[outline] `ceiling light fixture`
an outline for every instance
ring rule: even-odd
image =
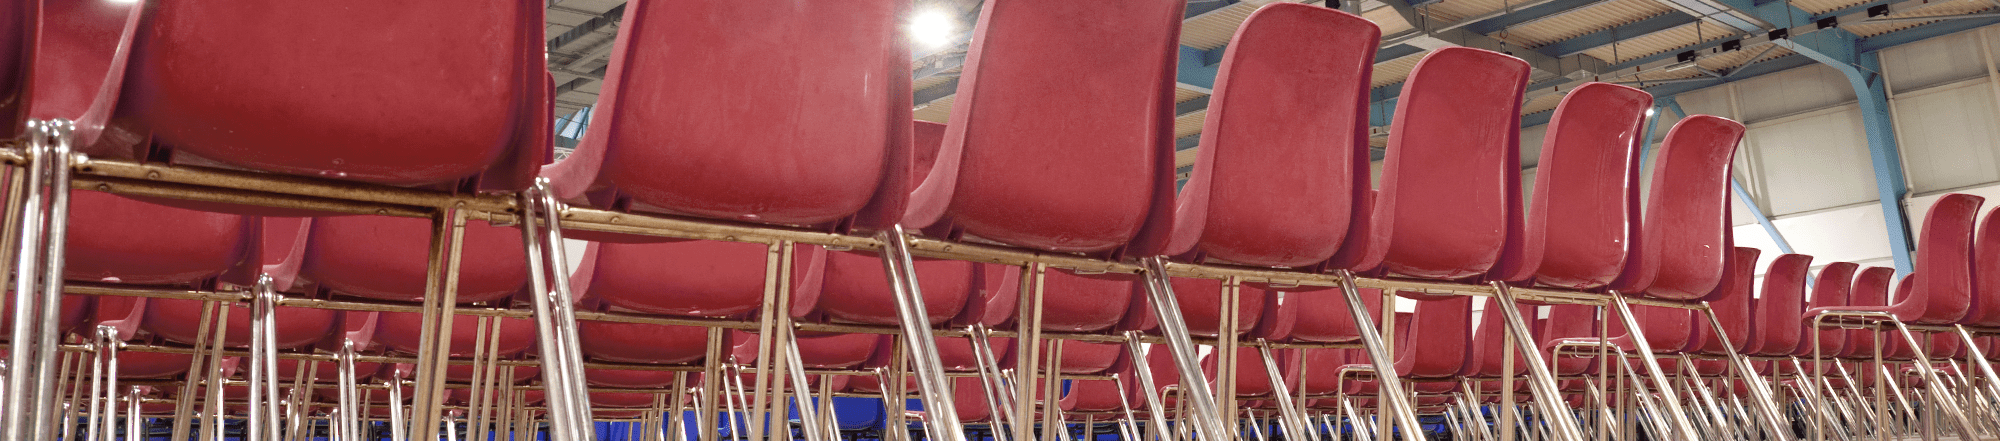
[[[913,17],[908,30],[913,41],[926,48],[933,49],[940,48],[950,43],[958,27],[955,19],[951,16],[942,11],[933,9],[922,12]]]

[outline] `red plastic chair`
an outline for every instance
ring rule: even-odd
[[[1216,337],[1223,334],[1221,310],[1223,299],[1222,289],[1223,281],[1218,279],[1174,278],[1169,280],[1175,294],[1174,301],[1182,313],[1182,319],[1191,336]],[[1246,284],[1240,288],[1237,301],[1238,309],[1234,332],[1239,335],[1251,334],[1261,326],[1266,319],[1266,313],[1275,309],[1276,292]],[[1128,312],[1129,326],[1143,329],[1150,333],[1159,333],[1157,319],[1143,302],[1144,291],[1135,291],[1135,296]],[[1318,294],[1340,298],[1338,292]],[[1347,317],[1345,310],[1341,310],[1339,318]]]
[[[1144,397],[1134,394],[1140,390],[1128,365],[1126,370],[1120,372],[1117,380],[1075,379],[1069,381],[1068,389],[1059,401],[1060,408],[1067,413],[1071,413],[1074,420],[1077,413],[1101,414],[1121,413],[1120,419],[1125,405],[1137,406],[1144,401]]]
[[[1331,9],[1298,4],[1274,4],[1257,10],[1240,27],[1222,60],[1204,126],[1199,153],[1190,178],[1179,195],[1170,240],[1163,253],[1193,261],[1211,261],[1270,267],[1302,267],[1321,263],[1339,251],[1350,230],[1351,220],[1367,213],[1356,201],[1369,186],[1365,102],[1379,29],[1366,19]],[[1296,84],[1337,85],[1301,89]],[[1280,206],[1284,215],[1271,215]]]
[[[1574,357],[1554,357],[1555,346],[1563,339],[1580,338],[1597,338],[1599,329],[1597,307],[1587,305],[1565,304],[1548,305],[1548,319],[1539,327],[1538,344],[1551,364],[1553,374],[1567,376],[1596,372],[1596,363],[1589,359]]]
[[[431,224],[424,219],[377,216],[335,216],[317,218],[313,221],[299,275],[336,294],[399,302],[419,302],[423,300],[429,266]],[[458,304],[470,304],[500,300],[526,291],[529,277],[521,233],[516,227],[493,227],[483,221],[470,221],[463,230],[456,297]]]
[[[1272,398],[1275,390],[1272,380],[1264,367],[1260,349],[1253,347],[1237,347],[1235,357],[1236,362],[1234,383],[1237,399],[1255,399]],[[1217,384],[1219,364],[1216,354],[1212,353],[1202,358],[1202,365],[1206,381]]]
[[[1376,261],[1391,274],[1428,279],[1455,280],[1482,277],[1500,265],[1522,224],[1519,206],[1518,111],[1528,71],[1527,63],[1502,54],[1470,48],[1443,48],[1425,56],[1406,81],[1390,137],[1379,194],[1374,201],[1369,239],[1369,253],[1352,269],[1374,269]]]
[[[1853,282],[1859,266],[1848,262],[1836,262],[1827,265],[1820,270],[1807,306],[1811,309],[1845,307],[1853,304]],[[1809,339],[1813,335],[1809,333],[1817,331],[1819,344],[1817,348],[1821,355],[1836,357],[1844,355],[1850,343],[1851,335],[1846,331],[1838,329],[1823,329],[1819,330],[1807,329]],[[1802,356],[1810,356],[1814,347],[1809,343],[1804,343]],[[1809,316],[1802,320],[1811,320]]]
[[[1465,378],[1487,378],[1496,379],[1504,375],[1512,375],[1516,380],[1514,384],[1518,391],[1527,391],[1528,383],[1522,381],[1528,374],[1528,362],[1523,353],[1515,352],[1515,362],[1511,373],[1506,370],[1505,343],[1506,331],[1500,309],[1488,299],[1473,332],[1469,365],[1464,374]],[[1479,390],[1486,391],[1501,390],[1501,381],[1481,381]],[[1523,314],[1532,317],[1534,310],[1524,310]],[[1543,336],[1535,335],[1535,341],[1540,341]],[[1530,326],[1531,331],[1539,327]],[[1525,400],[1526,396],[1516,397]]]
[[[1960,323],[1970,326],[1989,327],[2000,326],[2000,218],[1993,215],[2000,212],[2000,206],[1988,212],[1985,219],[1979,226],[1973,253],[1973,262],[1974,294],[1971,299],[1966,317]]]
[[[1868,267],[1859,271],[1854,279],[1849,307],[1882,307],[1890,304],[1890,290],[1896,277],[1894,268],[1878,267]],[[1874,331],[1856,329],[1843,331],[1847,334],[1849,345],[1841,354],[1841,358],[1872,357],[1876,345],[1876,337]],[[1805,320],[1809,320],[1814,315],[1826,308],[1814,308],[1807,311]]]
[[[1503,275],[1489,271],[1525,269],[1512,253],[1520,243],[1521,220],[1518,148],[1518,113],[1528,74],[1526,62],[1502,54],[1469,48],[1445,48],[1430,52],[1406,79],[1389,141],[1379,194],[1374,198],[1367,241],[1350,245],[1367,249],[1349,268],[1362,271],[1378,267],[1391,275],[1440,280],[1461,280]],[[1438,297],[1397,293],[1420,300],[1415,317],[1414,339],[1397,339],[1396,375],[1419,379],[1455,377],[1465,372],[1471,354],[1470,298],[1455,296]]]
[[[1754,354],[1763,342],[1762,335],[1757,331],[1761,318],[1759,313],[1766,312],[1757,308],[1761,299],[1755,298],[1755,267],[1762,250],[1746,247],[1736,247],[1728,260],[1728,265],[1723,282],[1717,287],[1723,293],[1707,301],[1728,339],[1719,338],[1713,330],[1715,324],[1708,320],[1707,315],[1697,312],[1693,313],[1695,325],[1691,331],[1697,333],[1699,342],[1693,352],[1706,355],[1729,355],[1728,349],[1733,348],[1739,353]],[[1774,282],[1770,276],[1765,279],[1767,293]],[[1780,263],[1791,254],[1777,258]],[[1781,266],[1774,262],[1773,269]]]
[[[1045,273],[1043,285],[1043,306],[1042,329],[1065,332],[1092,332],[1109,330],[1121,324],[1130,324],[1126,328],[1143,328],[1152,323],[1147,315],[1134,307],[1143,295],[1135,276],[1111,274],[1095,275],[1079,275],[1065,270],[1053,270]],[[997,285],[1003,289],[996,289],[983,307],[985,324],[999,324],[996,328],[1011,329],[1018,325],[1018,295],[1019,271],[1006,271]],[[1214,324],[1208,329],[1216,329]]]
[[[578,325],[579,349],[586,356],[596,360],[623,363],[680,364],[696,362],[704,359],[709,330],[700,327],[606,322],[600,321],[579,321]]]
[[[414,313],[384,312],[380,315],[376,339],[385,349],[406,353],[417,353],[421,346],[420,335],[423,314]],[[487,342],[502,359],[513,359],[536,345],[536,330],[532,321],[522,318],[496,318],[490,320],[489,326],[496,324],[501,327],[497,343],[492,341]],[[470,358],[479,338],[478,317],[460,314],[452,319],[452,328],[447,333],[450,338],[450,358]],[[471,365],[453,364],[446,368],[446,378],[452,381],[471,381],[475,373]],[[517,371],[517,378],[524,376]]]
[[[875,0],[834,4],[797,4],[753,1],[633,2],[626,8],[593,121],[574,154],[544,171],[558,197],[578,205],[719,219],[837,229],[887,227],[902,211],[909,155],[909,53],[900,28],[908,2]],[[748,70],[791,73],[781,86],[742,73]],[[840,108],[836,113],[791,111]],[[770,37],[744,39],[746,33]]]
[[[1624,270],[1638,230],[1636,212],[1638,205],[1636,171],[1639,155],[1635,153],[1640,125],[1653,100],[1650,94],[1631,87],[1592,82],[1571,90],[1556,110],[1547,129],[1536,170],[1536,179],[1524,230],[1518,270],[1532,270],[1533,283],[1577,290],[1597,289],[1612,283]],[[1521,280],[1522,274],[1505,274],[1500,279]],[[1625,182],[1624,186],[1604,185],[1608,182]]]
[[[1156,255],[1165,241],[1173,194],[1171,112],[1178,31],[1185,2],[1170,0],[1107,2],[1028,0],[991,5],[981,11],[936,168],[912,196],[903,224],[943,238],[973,237],[1012,246],[1048,251],[1140,256]],[[1088,94],[1060,93],[1056,90],[1090,90]]]
[[[1628,269],[1610,286],[1621,292],[1671,300],[1693,300],[1709,295],[1722,280],[1726,250],[1731,248],[1729,217],[1731,163],[1735,149],[1745,130],[1740,123],[1709,115],[1693,115],[1677,123],[1667,136],[1656,161],[1650,197],[1641,242],[1628,259]]]
[[[1973,254],[1974,222],[1984,198],[1962,194],[1948,194],[1938,200],[1927,213],[1919,242],[1915,272],[1898,283],[1898,301],[1892,305],[1876,306],[1864,303],[1858,297],[1855,306],[1831,308],[1815,308],[1804,313],[1807,320],[1825,311],[1866,311],[1892,314],[1896,320],[1916,324],[1945,325],[1957,324],[1968,316],[1973,300]],[[1901,335],[1888,334],[1884,343],[1885,356],[1910,356]],[[1956,352],[1955,338],[1937,348],[1947,353]],[[1873,285],[1864,291],[1857,281],[1855,295],[1874,294]]]
[[[528,186],[535,167],[548,160],[546,129],[553,119],[534,107],[545,104],[542,5],[531,2],[436,1],[417,6],[384,0],[306,5],[270,2],[219,4],[195,1],[161,0],[153,2],[135,40],[119,107],[115,141],[87,149],[90,154],[132,158],[157,158],[168,152],[175,163],[224,166],[287,174],[423,188],[517,190]],[[148,152],[147,135],[155,136],[162,149]],[[403,18],[390,24],[378,21],[386,13]],[[361,36],[352,31],[363,24],[374,31]]]
[[[219,275],[200,275],[196,286],[209,286],[206,280],[229,278],[230,273],[269,275],[273,280],[274,289],[287,288],[297,277],[298,264],[304,251],[301,246],[309,221],[295,218],[266,218],[206,213],[130,200],[103,194],[93,194],[102,201],[128,205],[126,215],[173,217],[178,214],[211,218],[210,228],[225,231],[237,230],[256,235],[237,246],[246,250],[233,252],[243,259],[224,268],[230,272]],[[342,338],[358,337],[357,348],[364,350],[369,348],[376,313],[360,312],[341,312],[324,309],[280,306],[274,309],[275,343],[279,349],[291,349],[322,343],[337,349]],[[148,299],[142,328],[171,341],[193,344],[201,331],[198,327],[204,301],[176,299]],[[250,308],[233,308],[225,324],[224,346],[237,348],[249,346],[254,332]],[[224,251],[212,245],[192,245],[177,249],[192,253]],[[174,263],[156,266],[134,265],[133,270],[142,271],[146,268],[174,268]],[[146,243],[152,239],[128,238],[127,244]],[[144,251],[135,251],[133,260],[146,260]],[[170,237],[180,233],[159,231],[155,237]],[[248,227],[233,225],[240,220],[250,222]],[[214,258],[209,265],[225,261]],[[171,279],[153,279],[158,283]],[[171,239],[165,246],[174,246]]]
[[[1772,356],[1790,356],[1797,352],[1800,346],[1811,344],[1800,339],[1803,334],[1802,321],[1795,318],[1803,312],[1804,305],[1805,283],[1812,257],[1798,254],[1785,254],[1777,257],[1766,271],[1762,293],[1754,305],[1756,315],[1752,323],[1752,331],[1758,335],[1759,344],[1756,348],[1744,351],[1749,355]]]
[[[1355,341],[1360,339],[1360,330],[1354,322],[1344,297],[1334,288],[1282,292],[1271,291],[1270,312],[1265,314],[1259,337],[1274,341],[1334,343]],[[1369,312],[1372,320],[1369,326],[1377,326],[1380,320],[1382,295],[1381,290],[1365,288],[1359,290],[1364,304],[1363,308]],[[1190,331],[1197,329],[1190,325]]]

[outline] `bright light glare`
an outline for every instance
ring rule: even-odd
[[[1646,117],[1650,117],[1654,115],[1656,113],[1656,109],[1650,108],[1646,110]]]
[[[952,36],[956,31],[957,25],[952,17],[941,11],[931,10],[919,14],[913,18],[909,28],[910,35],[915,42],[929,48],[938,48],[949,44]]]

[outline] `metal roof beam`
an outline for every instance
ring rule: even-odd
[[[626,5],[622,4],[576,26],[556,37],[548,40],[546,50],[550,52],[555,52],[567,45],[576,41],[589,34],[609,26],[613,26],[622,18]]]
[[[1715,20],[1740,32],[1760,32],[1772,27],[1761,15],[1756,6],[1749,4],[1749,0],[1744,0],[1740,2],[1728,0],[1657,0],[1662,3],[1692,17],[1703,17]]]
[[[1527,61],[1532,68],[1557,75],[1586,75],[1602,72],[1605,62],[1587,56],[1553,57],[1529,50],[1517,50],[1499,39],[1461,28],[1439,31],[1429,31],[1407,40],[1405,44],[1426,49],[1454,46],[1469,47],[1507,53]],[[1412,23],[1420,22],[1417,12],[1406,0],[1384,0],[1383,2]]]
[[[1564,57],[1578,54],[1591,49],[1611,44],[1618,41],[1688,25],[1697,21],[1695,17],[1678,11],[1671,11],[1666,13],[1628,24],[1586,34],[1537,47],[1534,51],[1553,57]]]

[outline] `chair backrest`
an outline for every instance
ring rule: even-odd
[[[1450,377],[1463,374],[1468,366],[1472,366],[1471,296],[1453,296],[1447,299],[1418,302],[1411,316],[1398,318],[1397,327],[1409,326],[1407,338],[1399,336],[1394,345],[1397,358],[1396,366],[1399,375],[1420,378]]]
[[[1291,314],[1294,318],[1286,330],[1286,337],[1295,341],[1318,342],[1344,342],[1358,340],[1361,334],[1353,319],[1344,295],[1336,288],[1290,292],[1284,294],[1283,303],[1279,305],[1280,314]],[[1363,309],[1369,313],[1371,320],[1366,326],[1376,326],[1380,322],[1382,293],[1379,289],[1365,288],[1359,290],[1364,304]]]
[[[1498,306],[1490,298],[1481,312],[1481,318],[1473,337],[1474,357],[1478,366],[1473,374],[1481,376],[1499,376],[1505,373],[1506,358],[1503,354],[1508,350],[1506,335],[1508,331]],[[1515,357],[1513,376],[1525,375],[1528,367],[1525,354],[1517,350],[1513,352]],[[1533,316],[1534,309],[1522,310],[1524,315]]]
[[[886,0],[833,3],[795,3],[768,1],[636,1],[627,6],[598,107],[578,152],[575,174],[593,176],[591,203],[602,205],[630,204],[631,209],[744,221],[796,225],[830,225],[862,215],[871,228],[900,215],[906,196],[911,137],[907,46],[900,27],[910,3]],[[779,83],[744,72],[786,72]],[[839,112],[801,111],[838,108]]]
[[[1985,327],[2000,326],[2000,216],[1994,216],[2000,212],[2000,206],[1989,212],[1980,226],[1974,250],[1974,292],[1965,321],[1968,325]]]
[[[1221,280],[1201,278],[1172,278],[1171,282],[1177,305],[1182,314],[1182,319],[1189,332],[1196,336],[1211,337],[1221,335],[1223,297]],[[1243,286],[1238,293],[1235,333],[1249,332],[1258,325],[1266,309],[1266,304],[1273,301],[1274,292],[1252,286]],[[1145,314],[1138,319],[1139,327],[1156,331],[1157,320],[1152,314]],[[1150,308],[1142,304],[1134,304],[1139,308]]]
[[[1853,287],[1850,293],[1850,305],[1860,307],[1880,307],[1890,305],[1890,291],[1895,282],[1895,269],[1886,267],[1867,267],[1859,271],[1853,281]],[[1845,331],[1849,345],[1841,356],[1869,356],[1876,344],[1875,334],[1872,330],[1857,329]]]
[[[1311,396],[1336,393],[1341,389],[1341,384],[1334,374],[1342,366],[1348,364],[1347,349],[1336,348],[1288,349],[1279,353],[1279,367],[1286,383],[1293,393]]]
[[[1753,354],[1781,356],[1788,356],[1795,352],[1800,344],[1803,323],[1799,318],[1804,312],[1805,283],[1813,256],[1797,254],[1783,254],[1773,260],[1765,274],[1763,289],[1754,306],[1757,316],[1753,323],[1753,332],[1759,333],[1762,343]]]
[[[1546,350],[1552,348],[1551,344],[1558,339],[1596,337],[1600,329],[1597,307],[1588,305],[1566,304],[1548,305],[1547,319],[1539,324],[1538,345]],[[1595,362],[1589,359],[1576,357],[1549,357],[1559,374],[1568,375],[1583,373],[1595,366]]]
[[[1625,188],[1639,183],[1627,181],[1630,169],[1638,167],[1637,134],[1653,98],[1639,89],[1606,83],[1590,82],[1570,91],[1551,117],[1536,168],[1536,178],[1524,232],[1523,259],[1534,262],[1534,283],[1574,289],[1592,289],[1611,283],[1622,272],[1637,220],[1625,217],[1638,202]],[[1518,275],[1507,275],[1500,278],[1519,279]],[[1626,185],[1606,185],[1620,181]]]
[[[1614,284],[1618,289],[1660,298],[1686,300],[1699,298],[1711,293],[1721,280],[1731,227],[1729,217],[1731,168],[1734,151],[1745,130],[1743,125],[1723,118],[1705,115],[1693,115],[1676,124],[1666,137],[1656,161],[1640,252],[1633,256],[1640,260],[1635,273],[1623,274]]]
[[[1265,368],[1258,348],[1246,346],[1235,348],[1235,383],[1236,397],[1241,398],[1263,397],[1270,396],[1274,389],[1269,373]],[[1218,361],[1214,352],[1202,358],[1201,363],[1207,381],[1213,383],[1221,381],[1218,377]]]
[[[1728,338],[1728,344],[1740,351],[1750,343],[1754,320],[1752,310],[1753,287],[1755,280],[1755,267],[1762,250],[1746,247],[1736,247],[1730,257],[1724,280],[1716,289],[1726,291],[1709,303]],[[1726,354],[1723,341],[1710,331],[1697,351],[1710,354]],[[1711,331],[1705,314],[1698,314],[1700,330]]]
[[[382,300],[410,301],[422,298],[429,264],[430,222],[423,219],[380,216],[336,216],[317,218],[311,224],[300,275],[317,283],[322,288],[343,294]],[[500,299],[525,291],[528,283],[526,255],[518,228],[493,226],[485,221],[471,221],[463,228],[462,249],[456,298],[459,303],[473,303]]]
[[[938,166],[912,197],[904,224],[938,234],[964,234],[1015,246],[1052,251],[1149,256],[1157,253],[1164,241],[1173,195],[1171,112],[1178,39],[1185,1],[1173,0],[1083,2],[1064,0],[1016,0],[984,6],[965,62]]]
[[[238,284],[253,284],[260,266],[261,243],[259,218],[184,209],[107,193],[84,190],[71,190],[68,232],[64,246],[68,250],[63,275],[68,280],[204,288],[217,279]]]
[[[1808,308],[1819,308],[1851,306],[1851,294],[1853,290],[1853,281],[1859,265],[1848,262],[1834,262],[1822,268],[1816,278],[1808,304]],[[1841,354],[1848,344],[1848,336],[1845,331],[1836,328],[1830,329],[1818,330],[1819,352],[1829,356]],[[1801,345],[1805,353],[1800,355],[1811,355],[1812,345],[1808,342]],[[1803,317],[1801,323],[1810,323],[1811,317]],[[1815,332],[1809,328],[1806,332]]]
[[[1350,244],[1368,247],[1372,255],[1360,261],[1354,269],[1371,268],[1378,261],[1391,273],[1434,279],[1459,279],[1482,276],[1501,262],[1505,250],[1522,223],[1519,214],[1518,112],[1529,69],[1525,62],[1500,53],[1451,46],[1426,55],[1405,82],[1390,134],[1379,194],[1374,203],[1368,244]]]
[[[580,352],[594,360],[622,363],[657,363],[676,364],[691,363],[701,360],[706,354],[708,335],[706,328],[685,326],[595,321],[579,321],[577,329]]]
[[[1975,221],[1984,198],[1965,194],[1947,194],[1938,200],[1928,212],[1918,245],[1913,273],[1917,279],[1911,299],[1922,305],[1921,315],[1913,321],[1929,324],[1953,324],[1966,317],[1973,297],[1973,249]]]
[[[67,119],[76,123],[74,145],[80,148],[94,144],[117,99],[132,38],[145,5],[139,2],[86,1],[22,2],[41,3],[39,17],[31,17],[39,25],[24,27],[39,34],[33,38],[32,60],[28,62],[32,75],[23,85],[35,89],[27,92],[26,119]],[[19,130],[21,125],[16,122],[0,132]],[[5,7],[17,11],[19,7]]]
[[[1339,250],[1358,208],[1353,204],[1368,184],[1366,96],[1380,29],[1367,19],[1328,8],[1290,3],[1275,3],[1256,10],[1240,27],[1226,50],[1215,83],[1193,171],[1179,195],[1167,256],[1200,253],[1199,257],[1260,266],[1304,266],[1322,262]],[[1327,86],[1301,88],[1300,83]]]
[[[0,7],[0,28],[11,31],[0,35],[0,125],[0,137],[12,138],[21,133],[26,117],[26,89],[29,69],[35,56],[35,42],[39,34],[40,1],[17,0]]]
[[[539,2],[466,0],[412,3],[386,0],[299,4],[290,2],[213,2],[162,0],[151,3],[134,42],[118,113],[131,116],[129,129],[141,139],[149,132],[162,144],[197,158],[175,157],[176,162],[208,161],[257,170],[395,185],[458,187],[490,170],[507,169],[513,175],[504,180],[524,187],[540,156],[520,154],[519,148],[547,148],[548,140],[520,140],[522,125],[547,125],[552,121],[530,109],[545,80],[543,4]],[[143,155],[142,145],[108,154]],[[503,158],[519,159],[529,164],[501,164]]]

